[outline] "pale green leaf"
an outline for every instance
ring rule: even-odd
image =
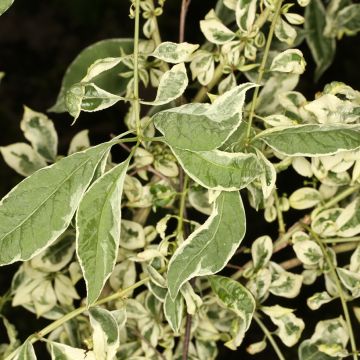
[[[245,214],[241,198],[239,192],[222,192],[216,200],[212,213],[205,223],[192,233],[180,246],[171,258],[168,269],[168,285],[171,296],[175,298],[181,286],[188,280],[196,276],[201,276],[214,274],[222,269],[233,255],[244,237],[246,225],[245,220]]]
[[[320,292],[316,293],[307,299],[307,303],[308,307],[312,310],[315,310],[319,309],[322,305],[327,303],[333,300],[334,298],[329,295],[326,291],[322,291],[324,292]]]
[[[154,117],[154,123],[158,130],[163,134],[170,145],[182,149],[197,151],[204,151],[213,150],[221,146],[238,127],[242,119],[241,113],[245,98],[246,91],[255,85],[250,83],[245,83],[225,93],[218,97],[213,104],[188,104],[157,113]]]
[[[180,292],[175,298],[175,300],[172,299],[169,292],[168,292],[165,298],[164,305],[164,313],[165,317],[172,329],[175,333],[179,333],[181,326],[184,310],[184,301],[183,297]]]
[[[0,147],[1,153],[7,165],[9,166],[22,176],[28,176],[32,174],[36,171],[46,166],[46,162],[29,144],[25,143],[15,143],[4,147]]]
[[[68,151],[68,155],[70,155],[76,152],[84,150],[90,147],[90,140],[88,135],[89,131],[89,130],[86,129],[79,132],[73,137],[70,143],[69,149]]]
[[[326,14],[324,6],[321,0],[311,0],[305,11],[305,22],[304,26],[306,35],[306,40],[311,52],[317,66],[315,73],[315,80],[317,81],[328,68],[333,61],[335,53],[336,43],[335,39],[324,36],[324,31],[326,23]]]
[[[260,179],[262,192],[265,199],[269,198],[271,194],[275,187],[277,175],[276,170],[273,164],[266,158],[262,152],[257,149],[256,148],[256,153],[261,166],[263,169],[262,173],[260,175]]]
[[[271,239],[269,236],[265,235],[258,238],[254,241],[251,247],[251,251],[253,263],[254,271],[257,271],[266,265],[270,259],[272,255],[273,251],[273,244]]]
[[[122,50],[126,53],[132,53],[133,45],[133,39],[106,39],[98,42],[84,49],[68,67],[62,81],[61,88],[56,103],[51,107],[50,111],[57,112],[66,112],[65,99],[65,95],[71,86],[81,81],[87,73],[88,68],[97,60],[109,57],[118,57]],[[119,95],[123,93],[126,89],[127,84],[130,79],[126,79],[116,75],[126,70],[126,67],[120,63],[117,66],[106,72],[102,73],[94,80],[95,84],[106,91]]]
[[[63,344],[56,342],[51,342],[50,344],[51,360],[95,360],[95,357],[93,352],[84,350],[82,349],[76,348]]]
[[[105,283],[112,271],[116,262],[120,239],[121,207],[121,199],[124,180],[129,163],[128,159],[109,171],[92,184],[92,185],[85,194],[80,203],[76,218],[77,236],[76,240],[77,248],[77,253],[83,272],[87,288],[88,304],[92,304],[98,298]]]
[[[350,36],[354,35],[360,31],[360,4],[352,4],[345,7],[340,10],[336,15],[334,22],[334,31],[337,35],[338,38],[341,38],[344,34]]]
[[[278,327],[277,334],[281,340],[285,345],[289,347],[294,346],[298,342],[305,327],[305,323],[302,319],[297,317],[293,313],[289,313],[279,317],[271,317],[272,322]]]
[[[145,101],[141,101],[142,104],[153,105],[160,106],[158,105],[163,105],[171,101],[176,99],[182,95],[186,88],[188,84],[188,79],[186,69],[184,63],[179,63],[181,64],[174,65],[169,71],[165,72],[161,78],[158,86],[157,93],[155,100],[149,102]]]
[[[251,32],[255,19],[257,7],[257,0],[238,0],[236,6],[236,21],[239,28],[242,32],[249,33]]]
[[[202,32],[208,41],[215,44],[223,44],[231,40],[235,37],[235,33],[228,28],[217,18],[215,14],[214,14],[204,20],[200,21],[200,27]]]
[[[29,140],[35,150],[47,161],[54,162],[56,158],[57,152],[58,138],[53,122],[49,120],[47,116],[41,113],[36,112],[25,106],[22,120],[20,124],[22,130],[26,139]]]
[[[353,272],[347,269],[343,268],[337,268],[337,273],[342,283],[347,289],[351,291],[353,297],[355,298],[360,297],[360,274],[356,272]]]
[[[267,268],[261,268],[261,269],[257,271],[255,275],[250,278],[246,285],[247,287],[253,295],[259,302],[263,302],[266,299],[269,294],[269,290],[271,283],[271,271]]]
[[[298,74],[302,74],[305,70],[306,63],[304,59],[303,55],[301,51],[297,49],[288,49],[275,56],[271,64],[270,71],[275,71],[287,73]]]
[[[29,341],[25,341],[25,342],[18,350],[18,351],[13,359],[14,360],[35,360],[37,359],[33,346]]]
[[[320,247],[315,241],[311,240],[303,240],[301,241],[297,241],[293,246],[293,248],[295,252],[297,257],[303,264],[308,265],[314,265],[318,264],[320,260],[322,260],[323,256],[322,251]]]
[[[166,62],[176,64],[184,62],[189,61],[193,52],[200,46],[196,44],[192,44],[185,42],[179,44],[171,42],[164,42],[159,44],[151,55],[157,58]]]
[[[285,42],[289,46],[293,45],[295,40],[297,36],[297,33],[294,27],[289,24],[284,20],[280,17],[277,21],[275,27],[275,35],[281,42]]]
[[[96,60],[88,69],[85,77],[81,79],[81,82],[86,83],[84,82],[89,82],[104,72],[108,71],[116,66],[122,61],[122,57],[106,57],[108,58],[104,58]]]
[[[89,308],[90,321],[93,331],[92,340],[93,338],[93,348],[94,354],[96,359],[109,360],[113,360],[120,344],[119,337],[119,328],[115,318],[111,312],[99,307]]]
[[[197,309],[198,309],[202,306],[203,302],[200,296],[196,294],[193,288],[188,281],[181,288],[180,290],[186,304],[186,310],[188,314],[193,315],[196,313]]]
[[[300,210],[307,209],[315,206],[321,202],[322,198],[322,197],[319,191],[313,188],[307,187],[303,187],[293,192],[289,198],[289,202],[291,207],[295,209]]]
[[[36,314],[39,317],[45,314],[51,310],[56,304],[57,300],[51,281],[45,279],[32,291],[31,296],[32,303],[34,306]]]
[[[124,99],[123,97],[113,94],[104,90],[97,86],[93,83],[78,83],[71,86],[65,95],[65,101],[66,107],[70,115],[74,117],[74,123],[79,116],[81,111],[89,112],[93,112],[102,110],[111,107],[119,101]]]
[[[298,349],[298,352],[299,360],[339,360],[339,358],[335,358],[326,354],[322,352],[318,349],[318,345],[314,344],[311,340],[304,340],[300,345]]]
[[[212,210],[212,208],[209,201],[209,191],[206,189],[202,187],[195,184],[195,186],[191,186],[188,193],[188,198],[189,202],[193,208],[202,213],[206,215],[210,215]]]
[[[145,246],[145,235],[143,227],[138,223],[133,221],[125,220],[121,220],[121,227],[120,246],[126,249],[131,250],[142,248]]]
[[[246,348],[246,350],[250,355],[254,355],[259,353],[266,349],[267,343],[265,339],[263,340],[258,342],[252,343]]]
[[[15,0],[0,0],[0,16],[4,13],[10,8],[14,1]]]
[[[245,187],[259,176],[262,172],[262,168],[255,155],[242,153],[228,153],[217,150],[198,152],[183,150],[174,147],[172,150],[177,159],[185,171],[195,182],[208,189],[226,191],[232,191],[241,189]]]
[[[259,134],[258,138],[262,140],[275,150],[282,154],[290,156],[312,156],[329,155],[348,150],[354,150],[360,148],[360,129],[359,125],[344,125],[336,124],[328,125],[310,124],[308,125],[301,125],[289,127],[278,127],[266,130]]]
[[[245,322],[245,331],[249,328],[256,306],[254,298],[250,292],[240,283],[230,278],[216,275],[214,275],[209,277],[210,284],[212,289],[219,299],[224,306],[234,312],[238,316]]]
[[[4,265],[20,260],[27,260],[41,252],[55,241],[67,228],[78,206],[80,201],[94,174],[95,169],[104,154],[109,151],[114,142],[108,142],[67,157],[52,165],[38,171],[18,184],[7,196],[3,198],[0,204],[0,264]]]

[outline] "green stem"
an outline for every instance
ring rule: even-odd
[[[274,191],[275,205],[277,213],[278,225],[279,227],[278,232],[279,230],[279,236],[281,236],[285,234],[286,232],[285,224],[284,222],[283,213],[280,207],[279,199],[277,191],[276,190]]]
[[[341,283],[338,276],[334,265],[324,244],[318,236],[309,226],[305,226],[306,228],[321,248],[323,254],[330,270],[333,276],[336,286],[341,302],[345,319],[348,329],[350,340],[351,347],[352,351],[352,355],[354,360],[358,360],[357,350],[356,345],[355,339],[351,323],[351,320],[347,304]]]
[[[269,53],[275,29],[275,26],[280,14],[283,0],[278,0],[276,4],[275,12],[272,20],[267,40],[264,51],[264,53],[261,64],[259,70],[258,77],[256,83],[260,86],[265,70],[265,68]],[[252,124],[253,119],[260,87],[258,85],[255,89],[253,97],[251,104],[249,117],[247,131],[247,138],[249,143]]]
[[[356,186],[350,187],[340,193],[333,198],[322,206],[321,209],[324,210],[330,208],[335,205],[342,200],[346,198],[355,192],[359,190],[360,190],[360,186],[358,185]]]
[[[53,322],[44,328],[40,331],[35,333],[28,337],[27,341],[33,344],[34,343],[40,340],[53,331],[68,321],[76,317],[89,309],[87,306],[83,306],[78,308],[67,314],[61,318]],[[101,305],[109,302],[115,300],[125,297],[126,294],[139,287],[145,284],[150,278],[147,277],[120,291],[106,297],[95,302],[93,306]],[[10,360],[16,355],[17,349],[5,358],[5,360]]]
[[[285,358],[277,344],[271,333],[266,327],[265,325],[259,317],[255,314],[254,314],[253,318],[264,333],[265,335],[268,339],[277,355],[280,360],[285,360]]]
[[[187,174],[185,174],[184,177],[184,179],[182,191],[180,201],[179,213],[178,218],[177,233],[178,235],[183,233],[184,214],[186,202],[186,197],[188,189],[189,178]]]
[[[360,242],[360,236],[354,236],[356,237],[342,238],[331,238],[321,239],[321,242],[326,243],[331,243],[329,244],[338,243],[345,243],[356,242]]]
[[[135,0],[135,19],[134,42],[134,51],[133,56],[134,54],[134,96],[133,103],[135,115],[136,123],[136,128],[137,136],[141,138],[141,130],[140,113],[139,90],[139,70],[138,72],[139,66],[139,42],[140,20],[140,0]]]

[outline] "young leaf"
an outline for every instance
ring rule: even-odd
[[[163,42],[157,46],[157,47],[151,55],[157,58],[166,62],[176,64],[184,62],[189,61],[193,52],[200,46],[196,44],[190,44],[186,42],[180,43],[179,44],[171,42]]]
[[[273,164],[266,158],[262,152],[257,149],[256,148],[256,153],[261,166],[262,166],[263,170],[260,176],[261,188],[263,193],[264,199],[268,199],[272,192],[275,187],[277,175],[276,170]]]
[[[13,359],[14,360],[37,360],[37,359],[33,346],[29,341],[25,341],[25,342],[18,350],[18,351]]]
[[[95,360],[94,353],[92,352],[87,351],[83,349],[76,348],[63,344],[56,342],[50,342],[50,346],[51,360],[75,360],[73,359],[80,360]]]
[[[295,252],[297,257],[303,264],[308,265],[314,265],[318,264],[321,259],[323,258],[323,254],[320,247],[315,241],[311,240],[300,240],[302,241],[297,241],[293,246],[293,248]]]
[[[209,279],[212,289],[219,299],[224,304],[226,308],[230,309],[244,321],[246,325],[245,327],[245,331],[249,328],[256,306],[255,300],[250,292],[240,283],[230,278],[226,277],[215,275],[209,277]]]
[[[297,49],[288,49],[274,57],[271,64],[270,71],[275,71],[287,73],[298,74],[302,74],[305,70],[306,63],[304,59],[303,55],[301,51]]]
[[[122,49],[124,53],[131,53],[133,48],[133,39],[108,39],[96,43],[84,49],[69,66],[63,78],[60,91],[57,98],[56,103],[49,110],[53,112],[66,112],[65,99],[65,95],[71,86],[81,81],[87,73],[88,69],[96,60],[111,57],[118,57],[120,53],[120,49]],[[125,79],[116,75],[126,70],[126,66],[120,63],[117,66],[106,72],[100,74],[94,81],[95,84],[106,91],[114,94],[119,95],[125,91],[127,84],[130,79]]]
[[[120,344],[119,337],[119,328],[115,318],[113,314],[107,310],[103,309],[99,307],[89,308],[90,322],[93,329],[93,348],[94,354],[96,359],[112,360],[116,357],[116,353]]]
[[[211,275],[221,270],[225,266],[240,244],[245,234],[246,223],[245,220],[245,214],[241,198],[239,192],[222,192],[216,200],[212,213],[205,223],[192,233],[180,246],[176,251],[170,261],[168,269],[168,286],[170,294],[173,299],[176,297],[181,286],[188,280],[197,276]]]
[[[262,169],[255,155],[242,153],[229,153],[217,150],[198,152],[194,152],[186,150],[182,150],[174,147],[172,150],[177,159],[185,171],[195,182],[208,189],[226,191],[233,191],[241,189],[245,187],[260,175]]]
[[[19,174],[24,176],[28,176],[32,174],[36,171],[46,166],[46,162],[29,144],[25,143],[15,143],[4,147],[0,147],[1,153],[7,165],[13,169]]]
[[[315,73],[315,81],[317,81],[332,63],[334,58],[336,45],[335,39],[324,36],[324,31],[326,23],[326,12],[323,4],[321,0],[311,0],[308,6],[306,6],[305,13],[305,22],[304,26],[306,35],[306,40],[311,52],[317,66]]]
[[[77,234],[76,245],[77,243],[77,253],[83,272],[87,288],[88,300],[88,304],[92,304],[98,298],[105,283],[112,271],[116,262],[120,239],[121,207],[121,200],[123,185],[129,161],[130,160],[126,160],[113,168],[93,183],[82,199],[80,203],[76,218]]]
[[[212,105],[193,103],[174,108],[157,113],[154,117],[154,123],[157,128],[165,137],[169,145],[182,149],[196,151],[206,151],[213,150],[221,146],[233,132],[237,129],[241,122],[242,118],[241,114],[245,99],[245,95],[247,90],[255,86],[253,83],[245,83],[229,91],[218,97]]]
[[[313,188],[308,187],[304,187],[295,191],[289,198],[289,202],[291,207],[295,209],[301,210],[313,207],[320,203],[322,199],[322,197],[319,191]]]
[[[49,120],[47,116],[41,113],[35,112],[29,108],[25,106],[22,120],[20,124],[22,130],[26,139],[29,140],[35,150],[47,161],[54,162],[56,158],[57,153],[58,137],[53,122]]]
[[[307,304],[308,306],[311,310],[315,310],[319,309],[322,305],[327,303],[333,300],[334,298],[329,295],[326,291],[322,291],[322,292],[315,293],[315,294],[307,299]]]
[[[165,298],[164,305],[164,315],[172,329],[175,333],[178,333],[180,329],[184,311],[184,301],[183,297],[180,292],[178,294],[174,300],[171,297],[169,292],[168,292]]]
[[[89,112],[93,112],[102,110],[108,108],[112,106],[116,103],[124,98],[108,92],[100,88],[93,83],[77,83],[70,87],[70,89],[66,92],[65,97],[65,101],[66,107],[70,115],[74,116],[74,123],[79,116],[81,111]]]
[[[27,260],[39,253],[54,242],[67,228],[87,187],[92,179],[95,169],[105,153],[109,150],[113,143],[108,142],[67,157],[52,165],[38,171],[18,184],[0,203],[0,265],[9,264],[19,260]]]
[[[141,101],[142,104],[153,105],[160,106],[158,105],[163,105],[177,98],[182,95],[186,88],[188,84],[188,79],[184,63],[179,63],[181,64],[174,65],[169,71],[165,72],[161,78],[157,91],[156,100],[149,102],[145,101]]]
[[[275,150],[285,155],[292,156],[312,156],[329,155],[348,150],[354,150],[360,147],[360,125],[341,125],[337,124],[329,125],[309,124],[307,125],[300,125],[289,127],[278,127],[266,130],[259,134],[258,138],[262,140]]]
[[[15,0],[0,0],[0,16],[4,13],[10,8],[14,1]]]

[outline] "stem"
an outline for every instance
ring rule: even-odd
[[[28,341],[33,344],[43,338],[54,330],[61,326],[68,321],[76,317],[89,309],[86,305],[81,307],[76,309],[67,314],[61,318],[53,322],[44,328],[40,331],[29,336],[27,340]],[[134,284],[118,292],[97,301],[93,305],[96,306],[101,305],[109,302],[115,300],[122,298],[129,292],[145,284],[149,280],[148,276]],[[17,349],[4,359],[6,360],[11,360],[16,353]]]
[[[336,243],[345,243],[356,242],[360,242],[360,236],[354,236],[356,237],[342,238],[333,238],[321,239],[321,242],[324,243],[331,243],[329,244]]]
[[[259,317],[255,314],[254,314],[253,318],[264,333],[265,335],[268,339],[277,355],[280,360],[285,360],[285,358],[277,344],[271,333],[266,327],[265,325]]]
[[[336,204],[342,200],[346,198],[350,195],[359,190],[360,190],[360,186],[358,185],[356,186],[347,188],[347,189],[337,195],[329,201],[322,206],[321,209],[324,210],[329,208]]]
[[[190,5],[191,0],[182,0],[181,9],[180,19],[179,34],[179,41],[180,43],[184,42],[185,34],[185,25],[186,17],[189,5]]]
[[[189,347],[191,334],[192,316],[193,315],[187,314],[186,319],[186,326],[184,340],[182,358],[182,360],[187,360],[188,358]]]
[[[346,301],[343,291],[342,286],[333,263],[328,253],[326,248],[321,240],[316,233],[312,231],[311,227],[306,226],[307,229],[311,234],[321,248],[323,254],[331,272],[334,278],[335,283],[338,291],[342,306],[349,334],[351,347],[352,351],[352,355],[354,360],[358,360],[356,344],[351,323],[351,320]]]
[[[178,218],[177,233],[178,235],[183,233],[184,214],[185,210],[186,198],[188,188],[189,178],[187,174],[185,174],[184,179],[181,196],[180,201],[179,213]]]
[[[265,70],[265,68],[269,53],[275,29],[276,23],[280,15],[281,8],[283,0],[278,0],[276,4],[275,12],[271,24],[267,40],[264,51],[264,53],[261,64],[259,70],[258,77],[256,83],[260,86]],[[247,138],[249,143],[252,123],[255,111],[256,104],[259,93],[259,86],[255,88],[253,98],[251,104],[247,130]]]
[[[139,92],[139,75],[138,71],[139,59],[139,39],[140,17],[140,0],[135,0],[135,19],[134,42],[134,95],[133,104],[135,113],[136,125],[136,129],[137,135],[140,139],[141,135],[140,111]]]
[[[286,232],[285,224],[284,221],[283,217],[283,213],[280,207],[278,193],[275,189],[274,193],[275,203],[275,207],[276,207],[278,223],[279,227],[278,232],[279,230],[279,236],[283,236]]]
[[[221,78],[223,73],[223,66],[221,63],[216,67],[213,78],[209,84],[200,88],[193,100],[193,102],[203,102],[206,98],[208,92],[212,90],[213,87],[217,85]],[[270,11],[267,7],[259,16],[255,22],[254,24],[254,28],[256,27],[260,29],[265,23],[270,13]],[[241,44],[239,48],[239,52],[243,50],[245,44]]]

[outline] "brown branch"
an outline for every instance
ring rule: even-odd
[[[182,0],[180,17],[179,34],[179,41],[180,43],[184,42],[185,34],[185,25],[187,12],[190,4],[191,0]]]

